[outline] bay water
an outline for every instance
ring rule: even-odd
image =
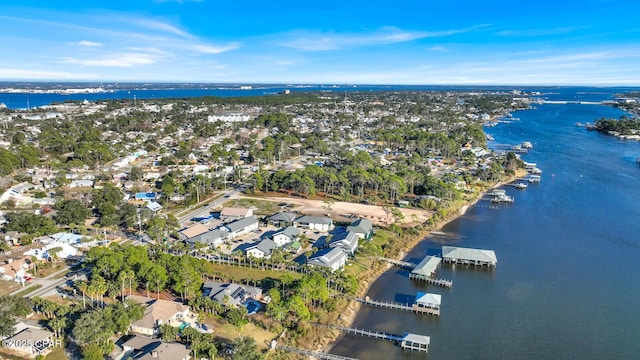
[[[513,116],[521,120],[485,129],[499,144],[516,144],[529,140],[534,148],[522,156],[525,161],[535,162],[543,171],[541,184],[529,184],[526,190],[504,187],[515,199],[514,204],[496,206],[482,201],[473,206],[461,217],[442,228],[444,234],[427,237],[404,258],[417,264],[425,255],[439,252],[442,245],[448,245],[495,250],[499,262],[494,270],[444,266],[439,268],[438,277],[453,280],[453,288],[445,289],[417,283],[408,279],[408,271],[393,267],[373,283],[367,295],[373,299],[405,303],[414,301],[417,292],[432,292],[442,295],[441,317],[436,317],[363,306],[356,316],[354,327],[400,334],[407,332],[431,336],[431,343],[428,355],[402,350],[390,342],[347,335],[332,349],[331,353],[364,359],[637,359],[640,353],[640,311],[637,306],[640,300],[640,166],[635,162],[640,155],[640,142],[625,141],[577,126],[604,116],[617,118],[625,113],[615,108],[598,105],[564,104],[543,104],[532,110],[514,112]],[[574,93],[557,95],[556,100],[603,100],[612,94],[598,93]]]

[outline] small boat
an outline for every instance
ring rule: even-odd
[[[532,149],[533,147],[531,142],[527,141],[523,142],[520,146],[525,149]]]
[[[518,183],[513,186],[517,189],[525,189],[527,188],[527,184],[523,183]]]
[[[576,124],[575,125],[579,127],[583,127],[584,125],[584,124],[580,122],[576,122]]]

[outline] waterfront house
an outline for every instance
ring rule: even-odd
[[[203,283],[203,290],[202,292],[203,296],[207,296],[215,300],[219,303],[225,306],[236,306],[249,299],[261,300],[262,296],[262,289],[246,285],[242,285],[233,283],[230,284],[210,281]]]
[[[356,233],[360,239],[364,239],[367,240],[371,239],[374,233],[373,230],[373,224],[371,220],[361,218],[351,222],[351,224],[347,227],[347,231],[350,231]]]
[[[332,219],[328,217],[307,216],[303,216],[294,220],[294,226],[299,227],[308,228],[311,230],[328,231],[332,228],[333,224]]]
[[[320,251],[313,255],[307,260],[307,264],[311,265],[327,267],[334,271],[339,269],[343,267],[346,263],[348,255],[343,248],[339,247],[334,247],[332,248],[327,248]]]
[[[333,248],[337,247],[341,248],[349,254],[353,254],[357,248],[359,239],[358,235],[354,232],[350,231],[347,231],[336,234],[332,237],[331,241],[328,246]]]
[[[227,238],[232,239],[258,229],[259,225],[258,220],[253,217],[247,217],[224,225],[221,229],[228,232]]]

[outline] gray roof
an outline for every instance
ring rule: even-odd
[[[273,221],[292,222],[296,217],[297,215],[293,213],[287,212],[280,212],[273,215],[269,218],[272,222]]]
[[[421,275],[429,277],[437,268],[441,261],[441,258],[432,256],[426,256],[412,271],[412,273]]]
[[[241,219],[240,219],[225,225],[225,226],[229,231],[230,232],[235,232],[243,229],[250,226],[258,223],[258,220],[254,217],[249,217]]]
[[[132,359],[141,360],[153,359],[156,360],[165,360],[184,359],[189,355],[190,351],[185,345],[179,343],[173,342],[170,343],[164,342],[158,339],[153,339],[140,336],[135,336],[123,344],[123,348],[125,346],[136,350],[133,355]],[[152,356],[152,352],[155,352],[156,356]]]
[[[402,340],[417,343],[426,344],[430,344],[430,337],[428,336],[419,335],[415,334],[414,334],[409,333],[405,334]]]
[[[448,246],[442,246],[442,252],[443,258],[467,260],[484,262],[497,263],[497,259],[494,251],[492,250],[477,249],[456,247]]]
[[[349,231],[343,232],[337,234],[333,236],[329,245],[331,247],[341,247],[348,251],[350,251],[354,248],[357,243],[359,239],[358,235],[355,232]]]
[[[307,216],[303,216],[293,221],[297,223],[308,224],[314,223],[315,224],[322,224],[331,225],[332,223],[332,219],[327,217]]]
[[[242,301],[246,295],[257,297],[261,296],[262,290],[259,288],[232,283],[230,284],[210,281],[203,284],[203,294],[212,298],[221,304],[224,304],[226,294],[227,297],[227,305],[236,305]]]
[[[370,233],[373,229],[373,224],[371,220],[365,219],[358,219],[354,221],[347,228],[348,231],[352,231],[356,233],[362,234],[366,234]]]
[[[246,251],[248,251],[252,249],[257,249],[261,251],[267,256],[271,254],[274,249],[278,247],[276,243],[273,240],[266,238],[260,241],[256,244],[246,249]]]
[[[189,243],[201,243],[209,245],[214,244],[217,242],[222,241],[226,235],[226,232],[216,229],[217,230],[212,230],[202,234],[193,237],[186,240],[185,241]]]
[[[333,264],[339,261],[342,257],[347,257],[347,253],[340,247],[335,247],[321,250],[308,259],[307,263],[313,265],[332,267]]]
[[[289,226],[275,233],[273,236],[281,234],[285,235],[292,239],[296,237],[300,234],[300,230],[292,226]]]

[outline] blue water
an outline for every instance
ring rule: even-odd
[[[401,91],[468,90],[510,91],[515,87],[459,86],[410,85],[284,85],[253,85],[251,89],[241,89],[227,85],[211,84],[200,84],[191,88],[178,84],[173,88],[166,84],[155,85],[151,84],[105,84],[104,88],[116,90],[112,92],[89,94],[74,94],[70,95],[50,94],[0,93],[0,103],[4,103],[9,109],[24,109],[68,101],[130,99],[177,98],[211,96],[224,97],[258,96],[278,94],[286,89],[292,92],[301,92],[316,91],[344,93],[354,91]],[[539,88],[517,88],[522,90],[537,91],[541,93],[543,97],[549,100],[569,100],[596,101],[603,98],[611,98],[611,93],[620,93],[633,89],[625,87],[611,88],[576,87],[541,87]],[[96,87],[96,84],[69,84],[70,88]],[[0,83],[0,87],[14,87],[9,83]],[[38,88],[38,84],[32,84],[31,88]]]
[[[440,249],[442,244],[453,244],[457,246],[494,249],[498,258],[497,269],[489,271],[441,267],[437,276],[453,280],[453,288],[449,290],[415,283],[409,280],[407,270],[392,269],[381,276],[372,286],[368,294],[373,299],[404,302],[422,291],[442,294],[442,315],[438,318],[395,311],[363,307],[356,317],[354,326],[399,334],[410,332],[431,336],[429,359],[638,359],[640,353],[640,312],[637,308],[640,290],[640,167],[634,161],[640,154],[640,142],[623,141],[575,126],[576,122],[590,122],[602,116],[618,117],[624,113],[616,109],[597,105],[540,105],[536,110],[520,111],[514,114],[520,121],[487,129],[500,144],[532,141],[534,148],[522,158],[535,163],[543,170],[542,183],[520,190],[506,186],[507,193],[515,197],[515,204],[493,207],[481,201],[463,216],[442,228],[449,236],[427,238],[408,254],[407,259],[417,262],[429,251]],[[422,359],[424,355],[402,351],[391,343],[348,335],[333,348],[332,353],[364,359]],[[600,100],[609,94],[575,94],[582,100]]]

